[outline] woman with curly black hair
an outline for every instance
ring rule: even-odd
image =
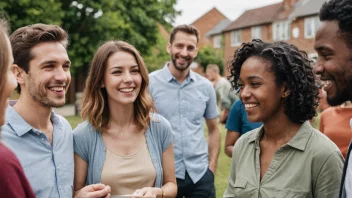
[[[237,141],[234,147],[228,187],[223,197],[248,198],[257,197],[266,198],[283,197],[287,198],[300,197],[330,198],[338,196],[340,182],[343,164],[343,158],[337,146],[321,133],[311,126],[309,120],[315,116],[315,110],[318,104],[318,90],[313,72],[312,63],[305,52],[299,50],[294,46],[283,42],[267,43],[260,40],[255,40],[242,45],[235,53],[230,67],[232,84],[234,88],[240,88],[240,97],[245,106],[249,122],[263,122],[263,126],[245,134]]]

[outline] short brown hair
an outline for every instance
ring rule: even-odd
[[[218,74],[220,74],[220,70],[218,65],[216,64],[208,64],[206,68],[207,70],[211,70]]]
[[[27,74],[29,70],[29,62],[35,57],[31,53],[31,49],[35,46],[40,43],[47,42],[60,42],[66,49],[68,44],[68,36],[67,32],[60,27],[56,25],[52,25],[42,24],[38,23],[38,24],[29,25],[18,29],[10,35],[10,40],[11,44],[14,58],[14,63],[21,67]]]
[[[195,35],[197,39],[197,44],[199,41],[199,33],[198,28],[197,30],[194,26],[190,25],[180,25],[174,28],[173,29],[170,35],[170,39],[169,41],[171,45],[173,41],[174,41],[176,33],[180,31],[181,32],[187,33],[188,34]]]
[[[104,79],[104,75],[109,57],[115,53],[121,51],[133,55],[139,67],[140,73],[142,77],[142,82],[140,92],[134,104],[134,109],[135,121],[140,128],[146,128],[149,126],[150,116],[150,111],[156,111],[151,97],[148,91],[149,80],[148,71],[140,54],[132,45],[122,41],[109,41],[99,47],[99,48],[95,54],[90,66],[90,70],[86,81],[86,85],[83,96],[82,109],[81,115],[83,119],[85,119],[98,131],[104,132],[108,129],[109,121],[109,111],[111,110],[108,105],[107,96],[107,92],[105,88],[100,88]]]
[[[12,55],[9,47],[8,38],[8,26],[5,20],[0,20],[0,90],[3,90],[5,85],[7,81],[7,72],[10,59],[9,57]]]

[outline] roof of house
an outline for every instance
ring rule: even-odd
[[[206,16],[207,18],[207,15],[213,12],[217,13],[218,14],[223,16],[223,18],[227,18],[226,16],[215,7],[212,8],[204,14],[199,17],[194,21],[190,24],[193,25],[198,22],[204,22],[202,21]]]
[[[297,5],[293,12],[291,13],[290,18],[296,18],[301,17],[318,14],[322,5],[327,1],[325,0],[300,0]]]
[[[276,3],[278,4],[274,4],[263,7],[258,8],[245,11],[242,15],[233,22],[226,28],[222,31],[230,31],[235,29],[239,29],[247,27],[259,25],[269,23],[273,21],[274,20],[277,13],[280,9],[281,7],[281,3]]]
[[[215,26],[215,27],[205,34],[208,37],[213,36],[211,35],[221,34],[222,32],[231,22],[229,19],[225,19],[221,21]]]

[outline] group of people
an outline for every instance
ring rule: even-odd
[[[220,144],[220,134],[217,124],[218,114],[215,93],[211,84],[207,79],[191,71],[189,66],[197,54],[197,45],[199,38],[199,31],[192,26],[182,25],[173,29],[167,49],[172,59],[162,69],[149,75],[140,53],[131,45],[119,40],[108,41],[99,47],[91,62],[83,97],[81,114],[84,121],[73,130],[67,120],[53,111],[53,107],[62,107],[65,103],[65,95],[71,80],[70,68],[71,64],[67,53],[68,35],[60,26],[43,24],[33,24],[14,31],[8,39],[5,25],[1,25],[1,90],[1,121],[2,141],[0,149],[2,165],[0,169],[0,195],[6,197],[37,197],[41,198],[70,197],[109,197],[113,195],[124,195],[134,197],[215,197],[214,176],[216,168]],[[8,98],[16,87],[19,94],[19,100],[8,102]],[[209,141],[204,138],[203,117],[207,121]]]
[[[198,53],[199,31],[191,26],[183,24],[172,29],[167,47],[170,59],[163,68],[149,74],[140,54],[133,46],[123,41],[116,40],[108,41],[99,47],[91,62],[84,92],[81,115],[84,120],[73,131],[67,120],[53,111],[53,107],[59,107],[65,105],[65,95],[71,80],[70,68],[71,64],[67,52],[68,34],[57,25],[35,24],[19,28],[8,37],[5,23],[0,25],[0,86],[1,90],[0,107],[1,142],[0,147],[0,195],[6,197],[36,197],[40,198],[71,197],[109,197],[113,195],[124,195],[132,197],[182,198],[215,197],[214,179],[220,147],[220,134],[218,126],[218,108],[214,88],[209,80],[190,70],[190,65]],[[316,85],[316,74],[320,75],[327,93],[327,100],[330,105],[337,105],[352,100],[352,0],[330,0],[324,4],[320,12],[321,24],[315,38],[315,48],[319,56],[314,68],[306,53],[285,42],[270,43],[257,40],[245,43],[235,51],[230,67],[232,87],[239,90],[240,99],[232,108],[242,112],[250,122],[258,124],[258,128],[243,134],[250,127],[230,128],[231,122],[243,122],[239,116],[229,114],[227,121],[228,129],[236,133],[226,144],[226,154],[232,157],[228,185],[223,197],[260,197],[265,198],[280,197],[314,197],[319,198],[352,197],[352,168],[349,155],[352,146],[348,149],[345,162],[338,147],[322,133],[312,127],[309,122],[316,114],[319,98],[319,91]],[[8,102],[8,98],[16,87],[19,94],[19,100]],[[204,118],[208,129],[208,139],[204,137]]]

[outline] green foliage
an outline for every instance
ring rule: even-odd
[[[144,61],[148,68],[149,73],[150,72],[154,71],[163,67],[166,62],[170,60],[170,56],[167,52],[166,50],[166,46],[168,42],[168,39],[164,38],[160,33],[158,33],[157,40],[157,42],[153,49],[151,54],[147,56],[144,56]]]
[[[224,70],[223,52],[219,50],[215,49],[210,46],[205,46],[199,50],[198,54],[195,60],[199,62],[202,66],[204,68],[204,72],[206,70],[206,66],[209,64],[216,64],[219,66],[221,74],[223,74]]]
[[[152,51],[153,46],[158,43],[158,33],[157,22],[169,28],[174,21],[176,15],[180,13],[174,10],[174,6],[177,0],[120,0],[118,1],[106,0],[95,1],[89,0],[8,0],[8,1],[0,0],[0,12],[7,17],[13,30],[23,26],[35,23],[44,23],[61,25],[64,29],[68,31],[70,38],[70,43],[68,51],[72,64],[72,72],[84,70],[92,58],[98,46],[107,40],[118,39],[123,40],[133,45],[144,55],[150,55]]]
[[[9,22],[11,26],[11,30],[15,30],[23,26],[30,24],[37,23],[41,23],[54,24],[59,25],[64,14],[61,9],[61,5],[60,1],[54,0],[1,0],[0,5],[0,11],[1,15],[5,17]]]

